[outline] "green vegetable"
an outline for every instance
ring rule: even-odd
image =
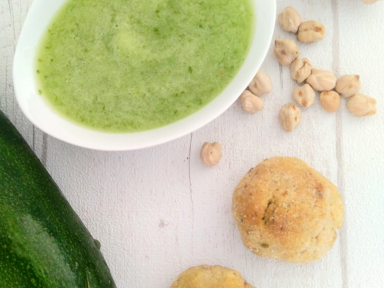
[[[18,132],[0,110],[0,288],[7,288],[41,288],[78,288],[103,288],[116,287],[112,278],[108,267],[93,238],[68,203],[51,177]]]

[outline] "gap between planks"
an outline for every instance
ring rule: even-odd
[[[345,199],[346,195],[344,192],[345,187],[344,176],[344,165],[343,142],[343,133],[342,129],[343,117],[343,110],[339,109],[336,114],[336,154],[338,167],[337,172],[337,185],[345,204]],[[338,1],[332,1],[333,23],[333,28],[334,32],[333,37],[333,70],[337,77],[340,77],[340,49],[339,36],[340,34],[339,17]],[[347,212],[344,208],[344,219],[343,224],[340,230],[340,256],[342,284],[342,288],[348,288],[349,286],[348,278],[347,243]]]

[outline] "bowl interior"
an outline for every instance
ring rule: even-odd
[[[179,121],[157,129],[133,133],[110,133],[95,131],[79,126],[63,117],[54,111],[38,93],[37,85],[35,77],[35,57],[41,39],[56,13],[66,0],[35,0],[29,12],[23,27],[15,53],[13,72],[15,91],[17,100],[26,117],[35,125],[46,133],[60,140],[79,146],[91,149],[113,151],[138,149],[157,145],[185,135],[205,125],[217,117],[232,105],[247,86],[260,67],[268,51],[272,37],[275,23],[276,7],[276,0],[252,0],[256,17],[254,33],[250,50],[244,63],[235,77],[226,89],[210,103],[195,113]]]

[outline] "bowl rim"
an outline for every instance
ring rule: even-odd
[[[44,33],[57,11],[67,0],[52,1],[46,0],[35,0],[30,8],[18,40],[13,63],[13,78],[16,99],[23,113],[34,125],[47,134],[62,141],[85,148],[106,151],[124,151],[142,149],[162,144],[184,136],[204,126],[215,119],[227,110],[237,99],[242,92],[248,85],[261,66],[269,50],[274,30],[276,18],[276,0],[251,0],[256,13],[256,19],[252,43],[246,58],[237,74],[222,92],[208,104],[192,114],[178,121],[165,126],[145,131],[130,133],[111,133],[88,129],[58,114],[37,92],[37,87],[34,62],[37,48]]]

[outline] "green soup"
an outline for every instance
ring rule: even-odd
[[[166,125],[181,119],[193,113],[208,103],[224,90],[238,71],[246,57],[250,44],[253,25],[253,11],[250,0],[79,0],[69,0],[59,12],[50,26],[43,39],[37,56],[37,74],[39,81],[39,91],[58,112],[73,121],[93,129],[111,132],[133,132],[151,129]]]

